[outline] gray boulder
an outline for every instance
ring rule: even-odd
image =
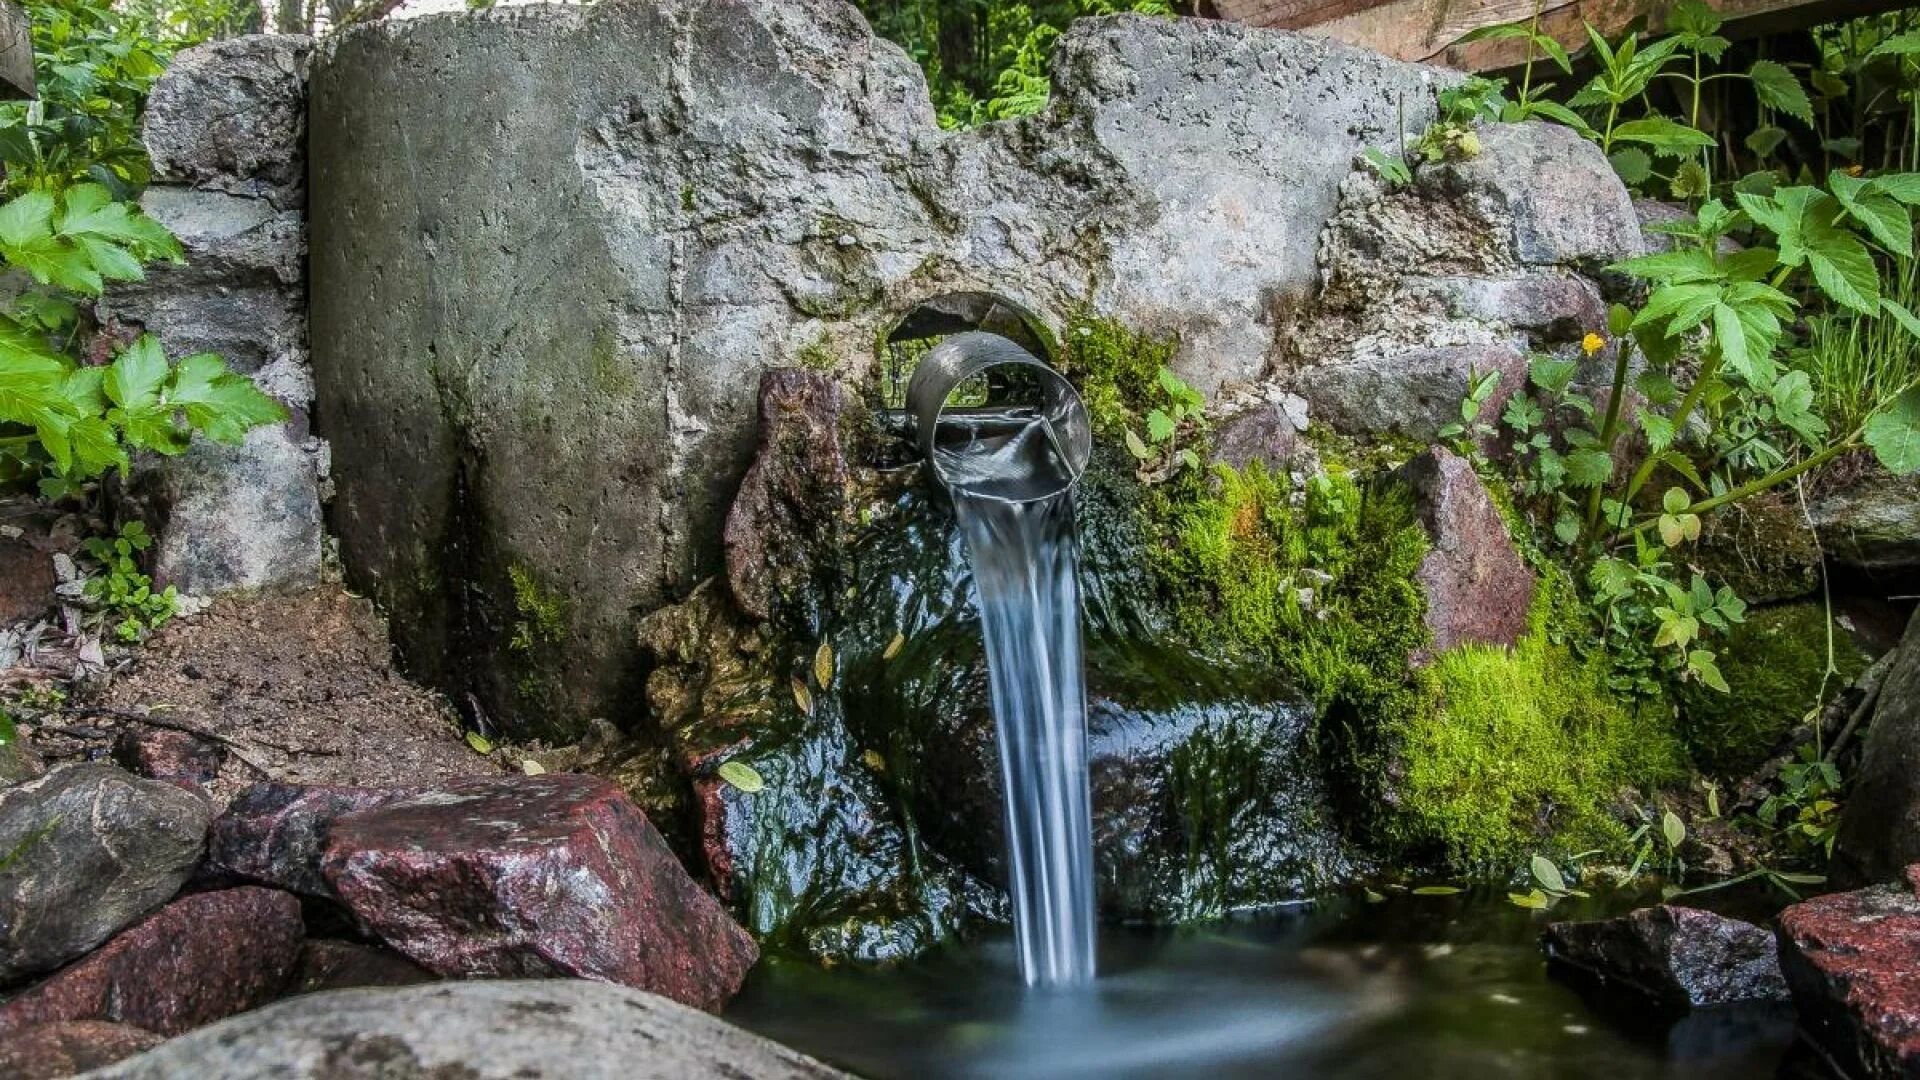
[[[1902,572],[1920,568],[1920,477],[1894,477],[1877,471],[1841,489],[1816,498],[1807,509],[1827,555],[1840,565],[1876,572]]]
[[[1529,364],[1523,351],[1509,344],[1469,344],[1465,345],[1386,347],[1363,351],[1344,361],[1302,371],[1291,383],[1295,391],[1312,405],[1313,415],[1342,433],[1394,434],[1421,441],[1434,440],[1445,426],[1460,420],[1460,407],[1475,374],[1498,373],[1497,389],[1483,409],[1483,419],[1496,423],[1508,397],[1525,383]]]
[[[322,561],[321,480],[326,467],[325,446],[309,436],[309,413],[315,393],[307,357],[305,179],[306,70],[313,43],[299,36],[251,35],[184,50],[153,89],[143,121],[142,138],[154,162],[155,182],[142,197],[143,210],[174,232],[186,250],[186,265],[153,267],[145,281],[116,285],[99,306],[103,316],[156,333],[172,357],[213,351],[290,409],[288,423],[254,431],[242,446],[197,443],[183,456],[147,463],[141,484],[154,500],[150,515],[160,524],[156,579],[190,594],[209,595],[236,589],[297,588],[317,581]]]
[[[1316,39],[1213,22],[1122,17],[1081,21],[1058,44],[1053,105],[1037,117],[958,134],[937,130],[920,70],[841,0],[619,0],[582,9],[553,6],[372,24],[330,38],[315,56],[312,107],[313,327],[317,377],[335,443],[342,555],[352,579],[391,611],[400,645],[432,681],[477,691],[488,714],[511,729],[564,728],[626,708],[633,619],[717,569],[719,522],[753,449],[753,389],[761,370],[823,355],[845,372],[869,370],[875,342],[921,302],[958,291],[999,294],[1056,331],[1081,302],[1181,342],[1174,366],[1204,391],[1260,375],[1274,344],[1273,310],[1304,303],[1317,286],[1316,242],[1358,151],[1425,121],[1440,73]],[[532,610],[552,611],[551,634],[508,647]],[[475,688],[473,671],[502,673]]]
[[[0,792],[0,911],[0,983],[53,969],[99,945],[107,937],[172,897],[191,874],[201,855],[212,810],[204,800],[168,784],[141,779],[107,765],[77,765]]]
[[[204,1028],[91,1075],[97,1080],[167,1080],[188,1075],[205,1080],[385,1080],[402,1077],[458,1077],[474,1080],[565,1078],[572,1080],[832,1080],[846,1074],[701,1012],[646,993],[591,981],[535,980],[449,983],[413,987],[341,990],[301,996]]]
[[[1515,256],[1524,264],[1599,266],[1643,253],[1644,245],[1639,218],[1630,195],[1597,146],[1571,129],[1555,123],[1486,124],[1479,130],[1480,154],[1422,171],[1421,182],[1464,199],[1491,223],[1507,223]]]
[[[1899,876],[1906,867],[1920,862],[1920,615],[1909,626],[1882,681],[1851,790],[1845,804],[1835,848],[1836,870],[1858,881],[1885,881]]]

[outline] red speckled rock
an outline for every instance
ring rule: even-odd
[[[11,1080],[57,1080],[106,1066],[154,1047],[163,1041],[162,1037],[146,1030],[119,1023],[93,1021],[45,1023],[7,1034],[0,1044],[0,1075]]]
[[[139,776],[167,783],[198,793],[217,776],[227,751],[220,745],[184,732],[163,729],[131,728],[122,732],[113,747],[113,757],[116,763]]]
[[[1779,917],[1782,968],[1791,986],[1804,1033],[1853,1076],[1920,1078],[1920,897],[1920,867],[1908,869],[1905,881],[1806,901],[1786,909]]]
[[[569,774],[468,779],[335,821],[321,867],[340,900],[390,945],[439,975],[495,977],[576,976],[621,983],[711,1010],[731,996],[758,955],[753,941],[683,870],[659,834],[619,788],[600,778]]]
[[[175,1035],[258,1006],[279,995],[298,957],[304,931],[297,897],[256,886],[185,896],[118,934],[99,949],[0,1005],[0,1041],[11,1041],[11,1033],[32,1025],[71,1020],[106,1020],[124,1023],[163,1035]]]
[[[365,788],[327,785],[306,786],[264,781],[241,793],[211,827],[208,839],[207,868],[310,896],[332,898],[332,892],[320,871],[320,860],[331,825],[341,816],[374,808],[420,791],[416,788]]]
[[[1469,462],[1443,448],[1434,446],[1402,467],[1399,474],[1412,488],[1433,544],[1417,575],[1428,599],[1426,620],[1434,635],[1431,646],[1413,659],[1421,664],[1453,646],[1470,643],[1512,646],[1526,631],[1535,588],[1534,576],[1512,542],[1501,514]]]

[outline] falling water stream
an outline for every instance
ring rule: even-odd
[[[1071,472],[1047,417],[1031,411],[1009,410],[973,413],[959,422],[943,421],[935,461],[948,485],[971,559],[987,652],[1004,792],[1010,890],[1020,971],[1028,986],[1065,987],[1091,982],[1095,969],[1094,892],[1084,682]]]

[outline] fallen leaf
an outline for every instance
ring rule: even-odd
[[[523,774],[530,776],[535,776],[544,775],[547,771],[543,765],[534,759],[528,758],[521,761],[521,767]]]
[[[904,647],[906,640],[904,634],[896,632],[883,651],[882,659],[889,662],[896,657]]]
[[[732,786],[748,794],[758,793],[764,789],[765,783],[761,775],[749,765],[738,761],[726,761],[719,766],[717,772],[720,778]]]
[[[814,702],[810,691],[805,681],[797,676],[792,679],[792,691],[795,703],[802,713],[810,717],[814,712]]]
[[[490,755],[494,749],[493,743],[483,735],[476,731],[468,731],[465,735],[465,742],[476,752],[483,755]]]
[[[818,684],[823,689],[828,688],[832,682],[834,671],[834,654],[830,644],[823,642],[818,646],[813,659],[813,673]]]
[[[884,757],[877,751],[869,749],[862,752],[862,761],[870,768],[877,772],[884,772],[886,765]]]

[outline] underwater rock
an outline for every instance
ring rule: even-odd
[[[1512,646],[1527,632],[1535,587],[1535,576],[1513,544],[1504,518],[1469,462],[1443,447],[1432,447],[1405,465],[1397,475],[1413,489],[1420,515],[1434,541],[1417,576],[1427,596],[1426,621],[1433,634],[1432,643],[1413,658],[1416,665],[1462,643]]]
[[[255,784],[235,798],[224,813],[215,819],[208,834],[207,869],[313,897],[334,899],[333,889],[321,872],[320,863],[331,827],[340,818],[419,793],[420,788],[365,788],[330,785],[305,786],[268,781]]]
[[[610,782],[573,773],[468,779],[341,818],[330,829],[321,870],[341,902],[388,944],[438,975],[470,977],[574,976],[601,979],[650,990],[701,1008],[716,1008],[735,992],[758,953],[754,943],[686,873],[644,815]]]
[[[85,764],[61,768],[41,778],[0,791],[0,853],[7,853],[9,863],[0,870],[0,983],[52,969],[98,945],[110,935],[171,898],[187,880],[201,856],[212,810],[202,799],[169,784],[138,778],[110,765]]]
[[[754,387],[761,371],[807,359],[844,373],[869,371],[876,345],[917,304],[946,293],[990,291],[1035,314],[1053,334],[1082,303],[1180,343],[1172,365],[1203,392],[1261,376],[1274,343],[1274,310],[1302,304],[1318,288],[1317,239],[1359,151],[1426,123],[1435,89],[1455,76],[1320,40],[1208,20],[1113,17],[1077,21],[1053,51],[1051,105],[1041,115],[960,133],[939,130],[920,69],[842,0],[620,0],[368,25],[328,39],[315,58],[312,105],[313,336],[318,383],[333,439],[343,561],[353,583],[378,599],[415,671],[464,698],[469,689],[505,731],[572,735],[589,718],[633,713],[634,621],[722,569],[714,538],[754,448]],[[516,573],[563,602],[549,639],[516,650]],[[419,132],[508,132],[481,151],[471,139],[414,137]]]
[[[293,998],[172,1041],[96,1074],[96,1080],[176,1080],[184,1076],[219,1080],[270,1077],[280,1080],[370,1080],[374,1078],[556,1076],[587,1080],[844,1080],[845,1075],[808,1057],[705,1014],[650,994],[590,980],[547,980],[454,982],[403,988],[341,990]]]
[[[170,784],[198,794],[204,793],[204,786],[216,777],[228,753],[222,745],[182,731],[129,726],[115,741],[112,752],[115,762],[136,775]]]
[[[1820,897],[1788,907],[1778,918],[1781,963],[1800,1015],[1801,1030],[1852,1076],[1902,1078],[1920,1076],[1920,988],[1913,976],[1920,968],[1920,867],[1908,868],[1906,881]]]
[[[1754,1001],[1786,1001],[1789,989],[1780,971],[1774,934],[1758,926],[1698,909],[1664,903],[1617,918],[1590,922],[1554,922],[1542,936],[1542,945],[1551,963],[1576,970],[1604,990],[1617,986],[1638,994],[1665,1011],[1680,1013],[1704,1007]]]
[[[298,956],[304,931],[298,899],[289,893],[250,886],[183,897],[110,939],[103,947],[0,1005],[0,1042],[12,1031],[52,1021],[103,1020],[124,1023],[170,1037],[263,1004],[280,994]]]
[[[126,1024],[97,1021],[72,1021],[41,1024],[8,1033],[0,1045],[0,1075],[16,1080],[59,1080],[112,1064],[164,1042],[160,1035]]]
[[[1910,622],[1883,679],[1866,734],[1862,755],[1846,799],[1835,847],[1835,866],[1861,882],[1887,881],[1920,860],[1920,617],[1918,613]]]

